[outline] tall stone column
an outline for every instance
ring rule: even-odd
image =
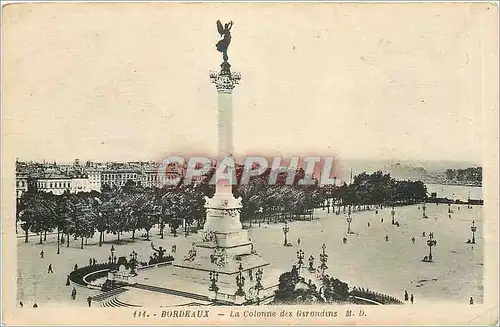
[[[221,65],[221,70],[216,72],[211,72],[210,75],[211,82],[215,84],[218,94],[218,152],[217,154],[219,163],[223,158],[233,155],[233,119],[232,96],[233,90],[239,83],[241,79],[240,73],[232,72],[230,70],[231,65],[225,60]],[[231,193],[231,188],[232,180],[219,180],[216,186],[216,193]]]
[[[218,158],[219,164],[223,158],[231,156],[233,152],[233,128],[232,105],[232,93],[235,86],[239,84],[241,77],[240,73],[231,72],[230,67],[232,66],[225,60],[221,65],[221,70],[210,73],[211,82],[215,84],[218,95]],[[235,199],[232,193],[232,179],[222,179],[217,181],[216,190],[214,197],[210,199],[206,198],[207,217],[204,230],[216,231],[216,232],[240,230],[242,228],[240,220],[239,209],[241,209],[241,199]],[[228,170],[230,177],[232,172]]]

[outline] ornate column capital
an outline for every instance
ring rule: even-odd
[[[218,92],[221,93],[231,93],[235,86],[238,85],[241,79],[241,73],[237,72],[231,72],[229,63],[225,62],[221,65],[221,71],[210,71],[209,75],[211,82],[215,84]]]

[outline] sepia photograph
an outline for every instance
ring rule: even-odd
[[[498,324],[498,3],[144,3],[52,3],[10,3],[2,7],[2,318],[7,325],[22,324],[263,324]]]

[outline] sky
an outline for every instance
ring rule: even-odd
[[[243,73],[241,83],[233,92],[234,146],[237,155],[285,156],[311,154],[348,159],[441,160],[481,162],[483,157],[483,117],[480,13],[485,7],[476,4],[292,4],[116,4],[24,4],[6,6],[3,11],[3,141],[12,156],[25,160],[71,161],[76,158],[83,160],[159,160],[170,155],[210,155],[217,151],[217,93],[208,76],[210,70],[217,70],[223,58],[214,45],[220,39],[215,22],[234,20],[228,58],[233,70]]]

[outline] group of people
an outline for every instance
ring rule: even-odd
[[[21,300],[19,303],[20,308],[23,308],[24,306],[24,304]],[[35,308],[39,307],[38,306],[36,302],[35,302],[32,307]]]
[[[96,261],[97,262],[95,258],[89,258],[89,266],[93,266],[96,265]]]
[[[412,305],[414,302],[414,297],[413,293],[409,296],[408,292],[406,289],[404,292],[404,299],[406,303],[409,299]]]
[[[404,292],[404,298],[406,303],[409,299],[412,305],[414,302],[414,297],[413,293],[409,296],[408,292],[406,289]],[[470,297],[469,302],[470,305],[473,305],[474,303],[473,297]]]
[[[74,286],[71,292],[71,298],[72,300],[76,300],[77,292],[75,287]],[[92,299],[92,297],[90,296],[88,296],[87,299],[88,306],[91,307]]]

